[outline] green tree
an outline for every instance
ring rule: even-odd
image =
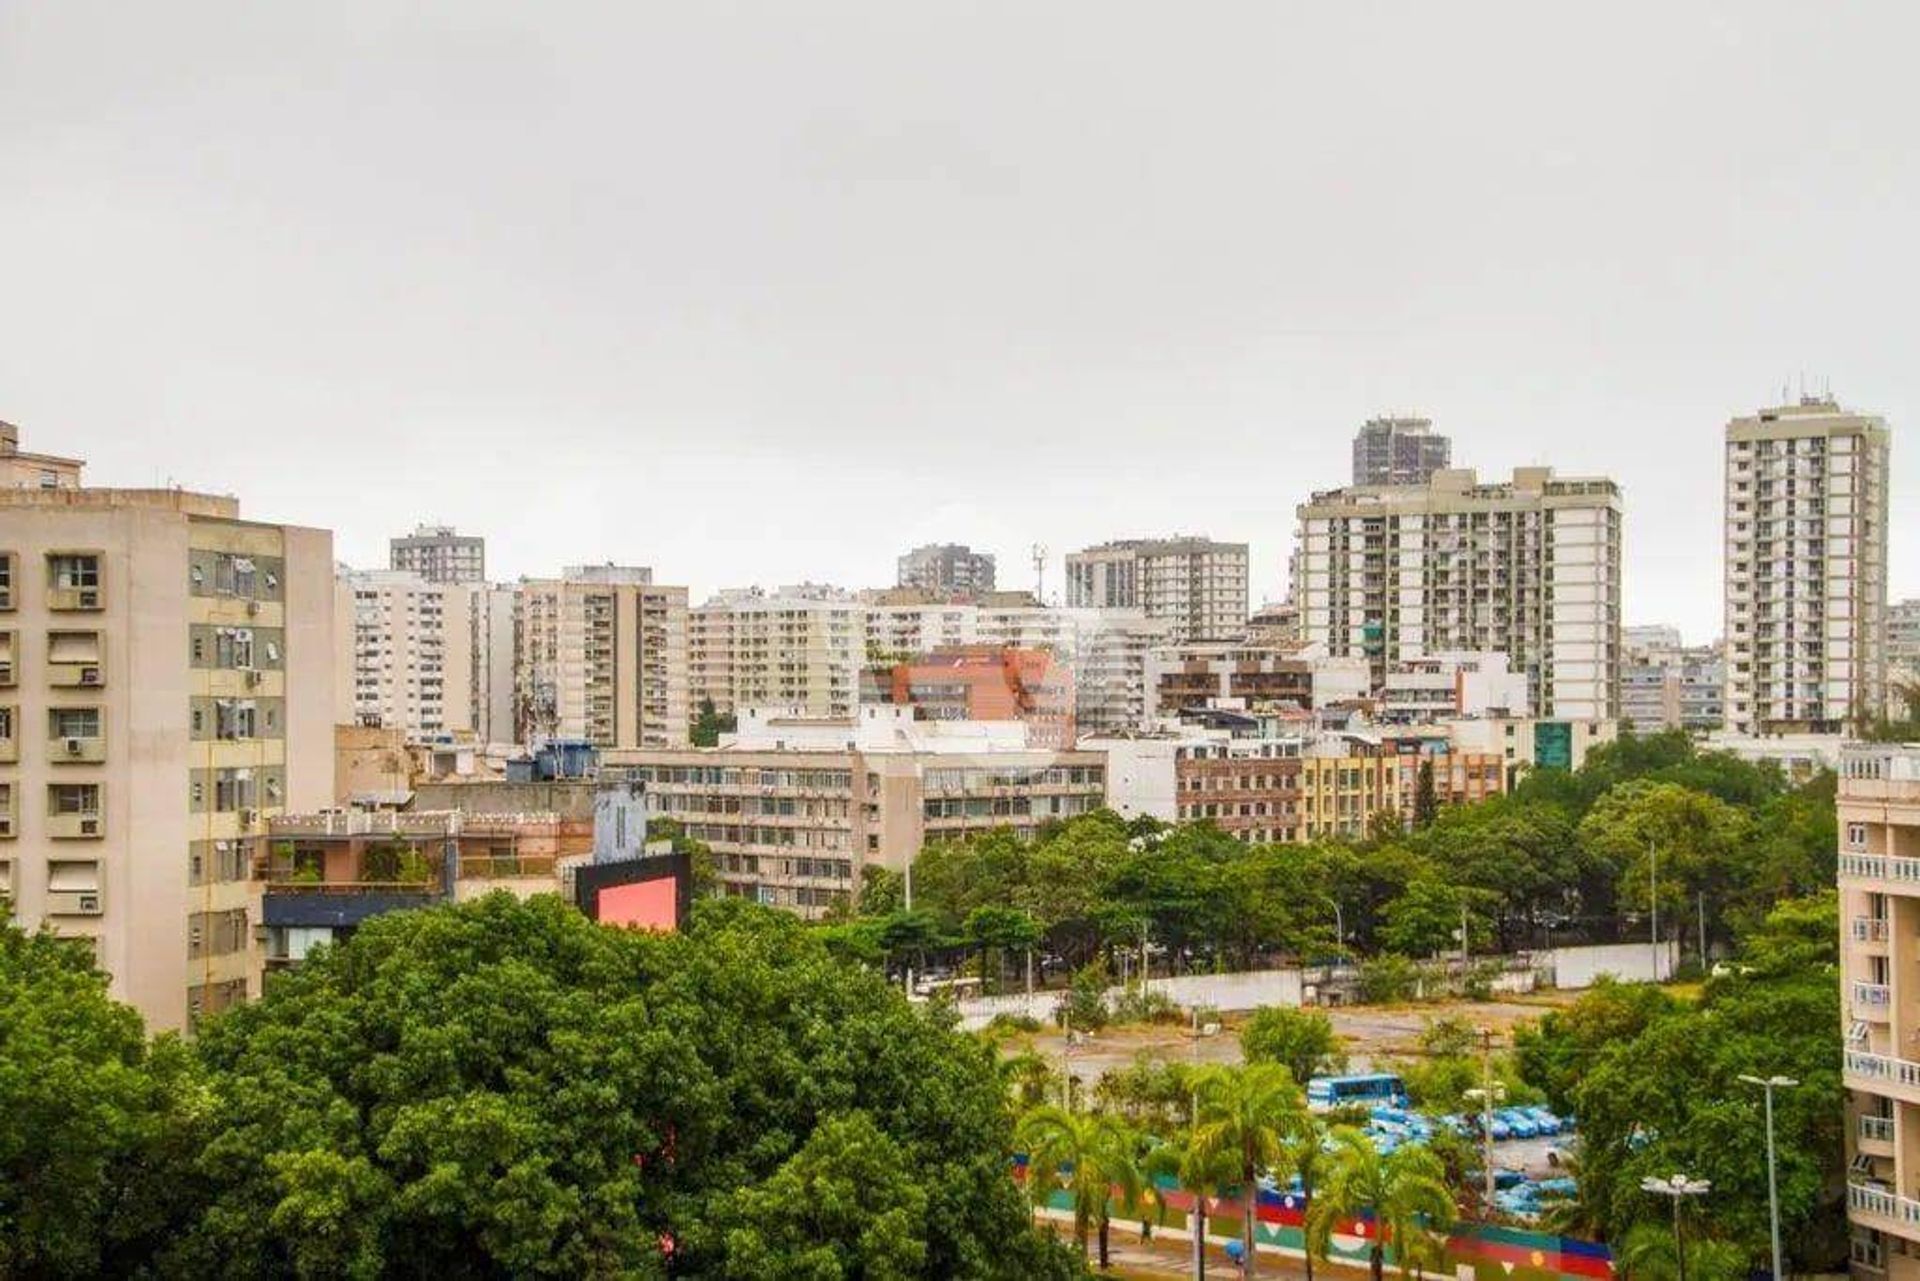
[[[1312,1205],[1318,1185],[1331,1165],[1331,1157],[1328,1151],[1329,1127],[1319,1118],[1309,1111],[1303,1112],[1283,1143],[1283,1168],[1291,1168],[1300,1181],[1307,1203]],[[1306,1281],[1313,1281],[1315,1253],[1310,1249],[1302,1253]]]
[[[1202,1073],[1196,1081],[1195,1116],[1190,1144],[1209,1159],[1221,1154],[1231,1154],[1242,1201],[1243,1276],[1252,1277],[1255,1271],[1255,1230],[1259,1178],[1264,1174],[1285,1177],[1286,1137],[1300,1127],[1306,1114],[1304,1097],[1288,1069],[1276,1063],[1259,1063],[1236,1068],[1218,1067]]]
[[[1137,1203],[1141,1197],[1144,1176],[1139,1163],[1136,1137],[1119,1119],[1099,1113],[1081,1113],[1050,1105],[1034,1109],[1021,1119],[1017,1134],[1027,1153],[1027,1184],[1035,1204],[1045,1204],[1055,1189],[1064,1187],[1072,1200],[1075,1242],[1083,1259],[1089,1255],[1089,1232],[1097,1226],[1099,1241],[1099,1265],[1104,1271],[1108,1263],[1108,1231],[1116,1190],[1124,1202]]]
[[[727,1275],[745,1278],[765,1277],[905,1279],[925,1275],[927,1253],[924,1226],[929,1199],[910,1168],[908,1154],[864,1112],[851,1112],[825,1117],[798,1151],[763,1183],[735,1191],[725,1208]]]
[[[697,717],[690,731],[690,741],[693,747],[716,747],[721,733],[733,733],[737,728],[737,718],[733,713],[719,714],[711,697],[700,700]]]
[[[1432,760],[1428,758],[1421,761],[1417,775],[1412,817],[1412,825],[1416,830],[1429,827],[1438,816],[1440,809]]]
[[[106,977],[94,968],[87,943],[27,933],[0,919],[0,1151],[0,1276],[128,1275],[138,1270],[171,1232],[197,1138],[202,1095],[190,1058],[175,1037],[146,1044],[138,1014],[108,998]]]
[[[1536,1024],[1522,1024],[1515,1030],[1515,1052],[1522,1078],[1545,1093],[1549,1105],[1557,1111],[1572,1112],[1574,1087],[1609,1047],[1629,1043],[1657,1019],[1675,1014],[1681,1007],[1665,990],[1648,983],[1627,984],[1605,975],[1568,1007],[1546,1013]]]
[[[1711,928],[1720,922],[1722,911],[1738,886],[1751,881],[1756,864],[1752,817],[1735,805],[1712,795],[1674,783],[1634,780],[1615,787],[1595,803],[1579,828],[1582,845],[1618,871],[1620,900],[1635,908],[1646,910],[1651,892],[1657,892],[1662,912],[1689,913],[1700,903]]]
[[[196,1042],[206,1073],[205,1132],[188,1183],[201,1200],[160,1261],[166,1272],[223,1276],[241,1258],[252,1275],[658,1275],[663,1241],[673,1242],[675,1271],[705,1275],[758,1274],[765,1259],[791,1260],[824,1276],[830,1258],[875,1271],[983,1277],[1062,1273],[1005,1174],[1012,1136],[1003,1087],[984,1045],[919,1013],[877,973],[835,961],[814,931],[794,918],[733,900],[701,901],[687,934],[660,935],[600,928],[550,895],[522,902],[500,893],[470,903],[382,915],[272,985],[263,999],[210,1021]],[[772,1218],[762,1213],[792,1189],[811,1189],[833,1203]],[[863,1187],[870,1213],[845,1211],[847,1188]]]
[[[1384,1156],[1365,1133],[1344,1127],[1336,1130],[1330,1168],[1307,1216],[1308,1249],[1325,1259],[1329,1255],[1332,1235],[1338,1223],[1360,1216],[1370,1216],[1376,1229],[1369,1235],[1371,1273],[1375,1281],[1382,1281],[1386,1246],[1391,1244],[1403,1275],[1410,1275],[1415,1265],[1433,1258],[1443,1234],[1453,1223],[1457,1213],[1439,1158],[1420,1145],[1405,1145]]]
[[[1254,1012],[1240,1030],[1240,1044],[1245,1061],[1277,1063],[1287,1068],[1297,1083],[1304,1083],[1314,1077],[1336,1069],[1344,1059],[1341,1040],[1335,1032],[1330,1018],[1324,1012],[1278,1007],[1264,1007]]]
[[[973,909],[964,921],[962,932],[968,944],[978,951],[980,976],[984,984],[989,981],[988,960],[995,959],[991,980],[997,984],[1008,952],[1028,952],[1039,942],[1039,932],[1032,919],[1024,911],[1009,907],[983,905]]]
[[[1647,1222],[1638,1225],[1625,1236],[1619,1256],[1622,1274],[1631,1281],[1678,1281],[1681,1276],[1679,1244],[1672,1229],[1663,1222]],[[1734,1281],[1748,1274],[1743,1252],[1728,1242],[1695,1236],[1685,1243],[1685,1276],[1698,1281]]]
[[[1433,956],[1457,947],[1462,920],[1466,921],[1472,945],[1483,950],[1491,943],[1492,933],[1489,915],[1490,895],[1485,891],[1449,883],[1436,872],[1426,872],[1408,883],[1403,893],[1387,905],[1380,940],[1385,948],[1406,955]]]

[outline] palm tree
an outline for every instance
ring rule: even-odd
[[[1328,1258],[1334,1226],[1343,1219],[1370,1215],[1375,1228],[1369,1236],[1371,1273],[1374,1281],[1382,1281],[1386,1244],[1391,1240],[1403,1276],[1410,1273],[1415,1260],[1431,1251],[1434,1235],[1451,1227],[1457,1212],[1440,1160],[1422,1145],[1407,1145],[1383,1156],[1370,1138],[1361,1131],[1345,1127],[1334,1130],[1335,1146],[1326,1178],[1308,1213],[1308,1251]]]
[[[1076,1113],[1048,1104],[1026,1113],[1016,1132],[1028,1155],[1027,1180],[1030,1195],[1036,1205],[1044,1204],[1054,1189],[1064,1185],[1072,1198],[1075,1240],[1083,1259],[1089,1255],[1089,1229],[1098,1222],[1100,1267],[1107,1267],[1111,1207],[1116,1187],[1126,1204],[1138,1204],[1144,1190],[1135,1135],[1116,1119],[1099,1113]]]
[[[1147,1156],[1144,1169],[1148,1176],[1170,1174],[1195,1198],[1191,1222],[1193,1246],[1193,1275],[1197,1281],[1204,1281],[1206,1273],[1206,1243],[1207,1201],[1235,1181],[1239,1172],[1237,1161],[1233,1153],[1222,1150],[1209,1152],[1195,1146],[1189,1135],[1156,1146]]]
[[[1310,1112],[1303,1112],[1297,1127],[1285,1142],[1286,1162],[1301,1181],[1303,1191],[1308,1207],[1313,1204],[1316,1184],[1331,1163],[1325,1147],[1328,1131],[1326,1126]],[[1313,1281],[1314,1253],[1309,1249],[1304,1252],[1305,1281]]]
[[[1219,1067],[1206,1070],[1197,1077],[1195,1095],[1195,1122],[1189,1142],[1205,1154],[1230,1154],[1243,1199],[1243,1277],[1253,1277],[1255,1269],[1255,1232],[1259,1179],[1265,1173],[1283,1174],[1287,1154],[1283,1140],[1299,1128],[1305,1115],[1304,1099],[1289,1070],[1280,1064],[1263,1063],[1234,1068]]]

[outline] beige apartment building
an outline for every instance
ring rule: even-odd
[[[603,748],[674,747],[688,743],[690,709],[687,589],[655,585],[649,568],[610,566],[568,567],[559,579],[521,580],[515,600],[517,741],[528,742],[537,737],[585,740]]]
[[[1920,747],[1888,745],[1848,745],[1842,753],[1838,798],[1842,1013],[1845,1041],[1843,1079],[1848,1092],[1847,1136],[1849,1211],[1855,1274],[1903,1280],[1920,1277],[1920,871]]]
[[[1305,640],[1324,644],[1329,655],[1366,657],[1377,688],[1398,660],[1448,652],[1504,653],[1513,670],[1527,674],[1529,703],[1537,715],[1575,720],[1611,719],[1618,714],[1622,497],[1616,483],[1604,478],[1559,478],[1548,468],[1518,468],[1509,481],[1481,483],[1471,470],[1437,470],[1425,486],[1355,487],[1318,493],[1298,508],[1299,540],[1294,562],[1294,594]]]
[[[1725,724],[1738,735],[1845,732],[1880,714],[1885,704],[1889,451],[1889,431],[1881,418],[1846,411],[1826,397],[1810,397],[1728,422],[1725,433]]]
[[[1177,536],[1165,539],[1113,541],[1066,555],[1067,605],[1086,608],[1142,609],[1149,618],[1170,620],[1175,641],[1241,639],[1245,634],[1249,611],[1248,544],[1218,542],[1208,538]]]
[[[337,577],[335,612],[337,669],[334,688],[341,705],[336,715],[340,724],[394,727],[415,738],[477,730],[475,595],[484,597],[486,589],[430,581],[414,571],[347,571]]]
[[[251,882],[251,848],[269,816],[289,808],[317,808],[331,801],[334,653],[332,536],[324,531],[241,520],[236,499],[177,490],[90,489],[75,484],[0,490],[0,884],[21,925],[89,939],[117,997],[135,1006],[155,1029],[176,1029],[257,992],[256,903]]]
[[[1099,752],[1031,749],[1024,726],[1005,722],[916,722],[909,707],[875,704],[846,717],[815,718],[796,709],[740,708],[740,731],[710,749],[606,753],[602,768],[623,769],[646,784],[652,805],[713,849],[723,892],[815,917],[856,895],[866,865],[902,872],[925,844],[1003,826],[1028,836],[1043,822],[1090,812],[1105,803],[1105,756]]]

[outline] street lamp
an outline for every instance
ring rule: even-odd
[[[1703,1196],[1711,1190],[1711,1182],[1707,1180],[1694,1180],[1683,1174],[1676,1173],[1666,1180],[1650,1175],[1641,1181],[1642,1190],[1652,1194],[1668,1196],[1672,1199],[1676,1256],[1676,1281],[1685,1281],[1684,1254],[1680,1210],[1682,1199],[1689,1196]]]
[[[1800,1084],[1797,1080],[1776,1074],[1765,1078],[1743,1074],[1738,1079],[1745,1083],[1760,1086],[1764,1091],[1772,1262],[1773,1281],[1782,1281],[1783,1273],[1778,1199],[1774,1123],[1773,1092],[1777,1088],[1790,1088]]]

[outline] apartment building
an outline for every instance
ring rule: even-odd
[[[1291,646],[1278,647],[1240,642],[1191,642],[1158,647],[1149,652],[1146,669],[1151,715],[1157,719],[1208,706],[1236,706],[1249,709],[1290,705],[1305,709],[1364,696],[1369,692],[1366,665],[1351,659],[1329,659],[1320,653]]]
[[[1385,814],[1402,823],[1412,822],[1423,766],[1432,768],[1436,799],[1442,806],[1472,803],[1506,791],[1505,770],[1496,754],[1455,750],[1441,735],[1328,735],[1246,739],[1217,731],[1169,729],[1137,734],[1083,738],[1081,746],[1105,752],[1108,762],[1108,805],[1124,817],[1149,816],[1168,821],[1207,821],[1247,843],[1298,843],[1326,838],[1360,838],[1377,815]]]
[[[653,584],[649,568],[606,565],[568,567],[559,579],[521,580],[515,598],[517,740],[527,743],[535,737],[583,740],[600,747],[669,747],[687,744],[690,720],[687,589]]]
[[[1559,478],[1548,468],[1519,468],[1508,481],[1482,484],[1471,470],[1436,471],[1425,487],[1358,487],[1317,493],[1299,508],[1294,597],[1307,641],[1323,644],[1331,655],[1366,657],[1378,687],[1391,665],[1403,659],[1448,652],[1499,652],[1528,680],[1528,703],[1538,715],[1585,720],[1609,719],[1617,714],[1620,632],[1621,494],[1606,478]]]
[[[913,707],[917,719],[939,721],[1014,721],[1026,726],[1030,745],[1040,748],[1069,748],[1075,741],[1075,693],[1072,663],[1048,650],[989,645],[974,645],[940,649],[885,669],[885,702]]]
[[[1171,620],[1175,641],[1240,639],[1245,635],[1249,611],[1248,549],[1245,543],[1224,543],[1205,538],[1176,536],[1168,539],[1114,541],[1066,555],[1067,601],[1069,607],[1141,609],[1151,618]]]
[[[564,890],[564,865],[592,854],[596,829],[592,819],[537,812],[474,814],[453,811],[331,810],[270,818],[266,840],[256,853],[265,944],[260,963],[267,972],[296,966],[317,946],[343,941],[368,920],[386,912],[468,900],[502,888],[521,897]]]
[[[337,575],[334,617],[337,631],[335,692],[342,704],[336,716],[341,724],[397,727],[413,738],[476,729],[474,588],[430,581],[413,571],[342,571]]]
[[[1640,734],[1676,729],[1708,734],[1724,726],[1725,663],[1720,646],[1684,646],[1676,629],[1660,627],[1628,628],[1621,672],[1620,719]]]
[[[1736,734],[1842,733],[1879,715],[1885,703],[1889,433],[1882,418],[1847,411],[1826,397],[1810,397],[1731,420],[1725,428],[1725,565],[1726,724]]]
[[[84,460],[21,451],[19,447],[19,429],[13,424],[0,422],[0,489],[70,489],[80,487]]]
[[[1076,724],[1081,732],[1109,732],[1145,728],[1153,716],[1147,670],[1152,652],[1172,642],[1173,620],[1148,618],[1143,609],[1074,610],[1076,625],[1072,662],[1076,687]]]
[[[1093,811],[1104,803],[1106,762],[1099,752],[1039,749],[1032,746],[1024,726],[1005,722],[916,722],[909,707],[870,705],[847,717],[814,718],[790,709],[740,708],[740,730],[711,749],[609,752],[602,763],[643,783],[654,806],[713,849],[723,892],[792,910],[812,919],[856,895],[866,866],[902,871],[925,844],[1004,826],[1030,837],[1042,823]]]
[[[1920,747],[1850,744],[1842,753],[1838,791],[1841,999],[1844,1036],[1843,1081],[1847,1091],[1846,1135],[1849,1216],[1855,1274],[1904,1279],[1920,1277],[1920,1049],[1920,875]]]
[[[898,662],[938,649],[975,644],[980,641],[980,609],[977,604],[934,601],[921,592],[878,593],[884,599],[863,601],[863,619],[866,661],[872,663]]]
[[[478,536],[462,536],[452,526],[432,526],[422,524],[410,535],[390,538],[390,569],[414,573],[433,583],[477,585],[486,582],[484,539]]]
[[[267,816],[287,808],[325,806],[332,796],[334,640],[331,535],[324,531],[242,520],[236,499],[187,491],[83,488],[75,462],[71,483],[0,489],[0,887],[20,925],[88,939],[116,997],[133,1005],[155,1029],[177,1029],[258,992],[249,849]]]
[[[1525,717],[1529,712],[1527,682],[1523,674],[1511,671],[1506,656],[1500,653],[1437,653],[1399,659],[1389,665],[1379,696],[1380,719],[1393,723],[1420,723],[1453,717],[1496,715]]]
[[[898,557],[896,583],[897,587],[922,589],[944,597],[977,595],[994,591],[996,567],[994,555],[974,551],[966,545],[950,544],[927,544],[914,549]]]
[[[864,607],[843,592],[805,586],[767,593],[756,587],[722,592],[695,610],[698,639],[692,664],[692,705],[696,710],[709,698],[722,714],[753,705],[797,706],[816,716],[850,716],[858,701],[859,676],[866,652]]]
[[[1425,486],[1434,473],[1451,466],[1451,442],[1447,436],[1434,432],[1430,419],[1410,417],[1381,417],[1369,419],[1356,434],[1353,444],[1352,484],[1356,486]]]

